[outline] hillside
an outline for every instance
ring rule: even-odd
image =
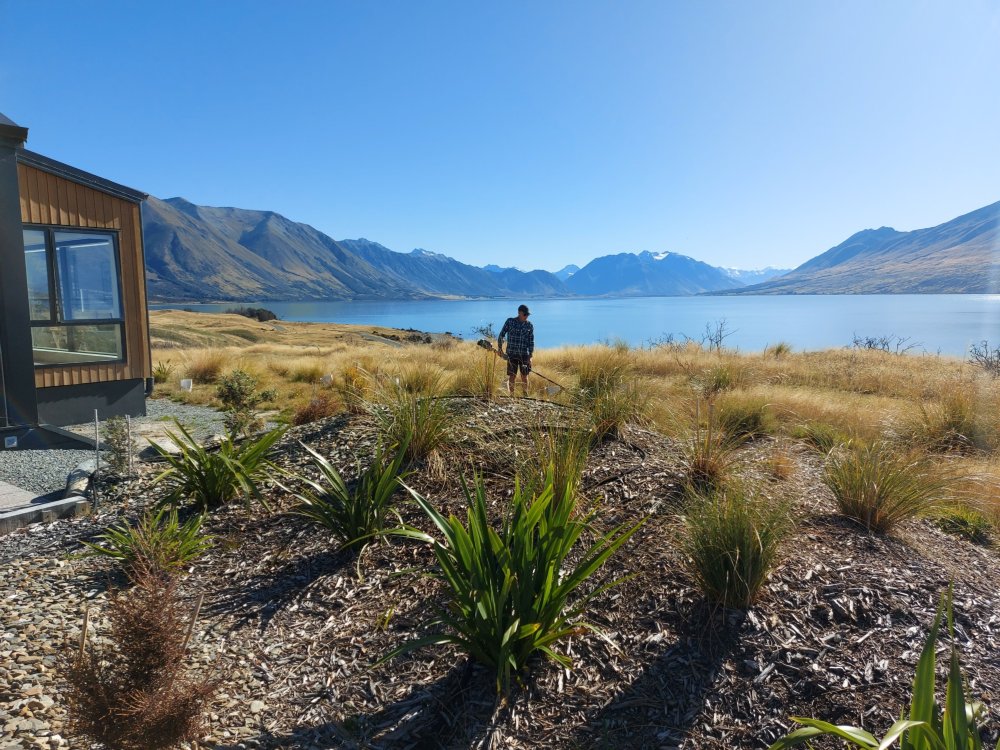
[[[864,230],[779,278],[740,289],[738,294],[831,294],[934,293],[1000,293],[1000,201],[931,228],[902,232],[886,227]]]

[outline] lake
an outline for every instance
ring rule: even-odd
[[[724,345],[746,351],[758,351],[778,342],[787,342],[797,350],[817,350],[850,345],[855,335],[905,337],[908,344],[917,344],[913,350],[965,357],[971,344],[988,338],[994,346],[1000,345],[1000,295],[792,295],[784,296],[657,297],[606,299],[547,299],[525,300],[531,309],[539,349],[620,339],[634,346],[646,345],[671,333],[700,340],[707,327],[714,328],[724,319],[728,334]],[[497,331],[508,316],[515,315],[519,300],[424,300],[420,301],[332,301],[298,302],[263,301],[246,304],[269,308],[283,320],[339,323],[414,329],[431,332],[451,332],[466,338],[475,338],[474,329],[491,323]],[[180,308],[211,312],[225,311],[236,304],[189,304],[151,305],[151,309]]]

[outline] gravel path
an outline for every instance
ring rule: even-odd
[[[81,463],[94,457],[93,449],[75,449],[21,450],[0,451],[0,480],[20,488],[43,495],[65,489],[68,473]],[[137,435],[158,438],[163,429],[174,429],[173,419],[177,418],[199,441],[224,432],[223,414],[209,407],[182,404],[165,399],[150,399],[146,402],[147,416],[134,419],[132,423]],[[92,438],[94,431],[93,424],[70,425],[67,429]],[[140,449],[145,447],[145,442],[141,441]]]

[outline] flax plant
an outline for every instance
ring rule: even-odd
[[[153,570],[169,572],[180,570],[213,546],[211,537],[200,534],[204,516],[197,513],[181,524],[176,511],[162,507],[154,512],[146,512],[136,523],[111,526],[98,536],[96,542],[82,542],[90,551],[85,556],[101,556],[113,559],[121,563],[127,571],[133,571],[144,565],[151,565]]]
[[[313,464],[320,470],[321,480],[317,481],[301,477],[296,477],[308,487],[305,491],[291,493],[299,502],[294,513],[333,533],[344,549],[356,549],[386,530],[388,517],[392,509],[392,500],[408,473],[402,470],[406,447],[402,445],[393,457],[389,458],[381,446],[377,449],[369,468],[362,470],[359,462],[357,479],[349,485],[333,465],[323,456],[305,444],[300,444],[313,458]]]
[[[478,480],[473,492],[463,483],[468,505],[465,523],[453,515],[446,518],[425,498],[411,489],[410,495],[431,520],[439,537],[412,528],[398,533],[430,544],[440,567],[437,575],[445,582],[449,603],[430,626],[435,633],[409,641],[390,653],[386,659],[430,645],[454,644],[494,672],[497,692],[509,693],[512,679],[520,679],[532,657],[539,652],[569,669],[571,658],[555,650],[556,642],[593,627],[581,618],[590,600],[620,581],[612,581],[584,593],[587,582],[644,522],[631,527],[618,526],[578,552],[577,542],[593,521],[594,513],[577,518],[572,495],[567,491],[560,497],[555,496],[551,472],[539,493],[532,498],[517,482],[514,494],[497,530],[490,522],[484,485]]]
[[[782,750],[804,744],[809,745],[812,740],[827,735],[845,740],[849,746],[872,750],[886,750],[898,742],[900,750],[982,750],[984,746],[981,738],[980,725],[985,717],[983,704],[969,700],[955,643],[951,588],[942,597],[932,627],[919,659],[914,678],[908,718],[899,718],[881,739],[859,727],[832,724],[820,720],[796,717],[791,718],[802,726],[770,745],[769,750]],[[939,704],[935,692],[936,652],[938,637],[943,618],[946,618],[951,644],[944,705]],[[1000,739],[995,748],[1000,750]]]
[[[179,435],[168,431],[167,435],[177,447],[176,453],[152,441],[152,445],[169,467],[154,478],[154,484],[163,484],[168,489],[162,503],[175,508],[188,501],[192,501],[196,508],[205,511],[224,505],[241,496],[248,507],[252,498],[264,503],[257,483],[277,470],[266,457],[285,432],[285,428],[277,428],[265,433],[261,437],[237,442],[230,436],[224,437],[216,450],[209,450],[196,441],[188,431],[178,422]]]
[[[952,500],[952,486],[957,478],[951,470],[931,464],[924,456],[897,451],[889,442],[879,441],[867,446],[850,446],[831,454],[824,471],[824,480],[833,493],[838,508],[842,514],[856,521],[873,533],[887,533],[904,521],[924,514]]]

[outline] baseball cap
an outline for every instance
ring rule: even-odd
[[[518,311],[519,313],[523,313],[526,315],[530,315],[530,311],[528,307],[523,304],[518,307]]]

